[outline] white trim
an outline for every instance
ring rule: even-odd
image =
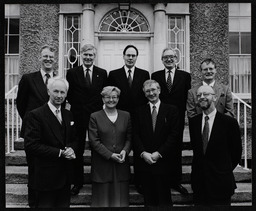
[[[66,77],[63,70],[64,70],[64,18],[63,14],[60,14],[59,17],[59,62],[58,67],[59,75],[63,77]]]
[[[189,73],[190,73],[190,17],[189,15],[185,15],[185,71]]]

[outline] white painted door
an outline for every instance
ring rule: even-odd
[[[122,67],[124,64],[123,55],[123,51],[126,46],[130,44],[134,45],[138,48],[139,54],[138,59],[137,57],[136,67],[141,68],[147,70],[151,73],[152,72],[151,67],[154,67],[152,66],[150,56],[151,58],[149,40],[106,40],[102,39],[104,40],[99,40],[98,50],[97,54],[98,60],[98,66],[107,70],[108,71]]]

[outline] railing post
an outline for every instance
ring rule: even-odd
[[[244,169],[248,169],[247,156],[247,113],[246,106],[244,103]]]

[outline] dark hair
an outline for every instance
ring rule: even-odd
[[[216,63],[210,58],[206,58],[208,59],[204,59],[201,63],[200,65],[200,69],[203,69],[201,67],[203,63],[206,63],[208,65],[210,63],[211,63],[215,66],[213,67],[216,68]]]
[[[136,51],[137,56],[136,54],[137,57],[139,54],[138,49],[133,45],[128,45],[124,48],[123,53],[124,56],[128,48],[134,48]]]

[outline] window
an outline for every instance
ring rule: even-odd
[[[81,32],[81,24],[80,15],[67,15],[65,16],[64,17],[64,73],[62,74],[66,75],[66,70],[80,65],[80,58]]]
[[[7,92],[14,86],[18,84],[19,70],[19,17],[19,5],[7,5],[9,4],[5,5],[5,21],[4,30],[5,56],[5,91]]]
[[[237,93],[251,93],[251,4],[247,3],[230,3],[229,6],[229,57],[230,79],[230,84],[232,92]]]
[[[186,17],[184,16],[175,16],[169,15],[168,18],[168,33],[167,37],[168,41],[168,47],[169,47],[176,51],[178,58],[178,63],[179,69],[186,71],[190,68],[189,67],[188,62],[189,62],[187,54],[187,50],[189,50],[185,47],[188,46],[186,40],[188,40],[186,32],[186,24],[185,26],[186,21]]]

